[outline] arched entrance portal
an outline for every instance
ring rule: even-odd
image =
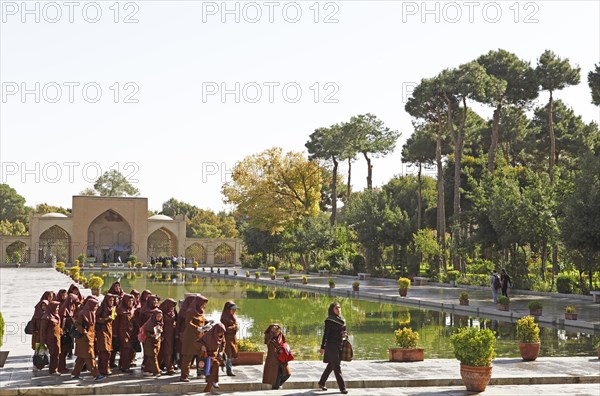
[[[194,243],[186,248],[185,255],[186,259],[192,259],[196,261],[200,264],[206,264],[206,256],[207,258],[206,250],[203,246],[198,243]]]
[[[7,246],[6,251],[6,257],[8,262],[15,263],[29,263],[30,259],[30,251],[28,245],[21,241],[16,241]]]
[[[233,248],[224,243],[220,245],[215,249],[214,258],[215,264],[234,264],[234,256],[235,254]]]
[[[163,227],[158,229],[148,236],[148,257],[155,257],[153,258],[162,257],[172,257],[177,255],[177,238],[172,232],[167,229]]]
[[[40,235],[38,257],[39,261],[46,263],[52,263],[54,257],[56,261],[71,262],[70,252],[71,238],[69,234],[62,228],[56,225],[54,225],[45,231]]]
[[[95,258],[96,262],[108,263],[117,262],[126,262],[131,253],[131,228],[127,221],[122,218],[116,211],[108,210],[99,215],[88,227],[88,234],[86,254],[89,258]]]

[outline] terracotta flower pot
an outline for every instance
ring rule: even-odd
[[[353,287],[353,291],[358,292],[359,290],[359,286],[353,286],[352,289]]]
[[[509,309],[509,305],[507,304],[499,304],[497,305],[498,309],[499,310],[504,311],[508,311]]]
[[[467,306],[469,305],[469,300],[467,299],[465,300],[459,300],[460,305]]]
[[[329,284],[330,289],[331,288],[335,288],[335,284]]]
[[[536,343],[529,343],[519,342],[519,348],[521,356],[524,361],[532,361],[536,360],[539,354],[540,346],[540,342]]]
[[[271,275],[271,280],[275,280],[276,279],[276,275]]]
[[[577,315],[579,314],[575,313],[565,313],[565,319],[572,320],[577,320]]]
[[[233,365],[262,365],[263,363],[264,352],[238,352],[238,356],[233,359]]]
[[[541,316],[542,314],[543,309],[541,308],[537,309],[530,309],[530,315],[535,316]]]
[[[492,366],[467,366],[460,364],[460,371],[463,382],[467,390],[473,392],[484,392],[491,378],[492,370]]]
[[[406,297],[407,293],[408,289],[406,289],[400,288],[399,291],[399,295],[404,297],[405,295]]]
[[[405,362],[424,361],[424,349],[422,348],[407,349],[399,348],[389,348],[389,361],[400,362]]]

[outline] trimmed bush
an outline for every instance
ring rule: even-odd
[[[454,350],[454,355],[463,365],[483,367],[484,366],[490,366],[492,361],[496,356],[495,350],[496,340],[494,332],[489,329],[481,329],[473,327],[458,328],[456,333],[450,336],[450,340]]]
[[[394,331],[395,335],[395,341],[398,346],[403,349],[412,349],[416,348],[419,340],[419,333],[414,331],[410,328],[406,327],[402,329],[398,329]]]
[[[538,324],[535,322],[533,317],[528,315],[522,318],[517,321],[517,336],[520,341],[526,343],[535,343],[540,342],[539,332],[540,332]]]
[[[249,339],[239,339],[237,343],[239,353],[240,352],[262,352],[262,351],[259,345],[253,342]]]
[[[100,289],[104,285],[104,281],[101,277],[95,276],[91,276],[87,281],[88,285],[90,289]]]

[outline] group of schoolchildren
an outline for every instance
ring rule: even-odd
[[[37,351],[42,347],[49,353],[49,375],[59,375],[71,372],[72,379],[82,380],[80,375],[85,368],[91,373],[95,381],[101,381],[118,369],[123,373],[133,373],[137,352],[142,354],[141,370],[144,376],[176,375],[176,369],[180,369],[180,381],[189,382],[190,369],[195,362],[198,378],[206,379],[205,392],[217,393],[219,377],[219,367],[226,368],[227,376],[234,376],[232,360],[238,353],[236,334],[238,330],[237,315],[238,306],[232,301],[225,303],[219,323],[208,321],[203,313],[208,300],[200,294],[189,294],[178,303],[170,298],[161,301],[160,297],[147,290],[140,293],[134,289],[128,294],[124,293],[119,282],[114,282],[101,302],[93,295],[83,298],[77,286],[73,284],[66,290],[62,289],[56,294],[52,291],[46,291],[36,305],[33,316],[25,331],[32,336],[32,348]],[[279,389],[291,375],[288,361],[293,358],[281,326],[273,322],[264,333],[264,342],[268,348],[263,373],[263,383],[271,385],[273,389]],[[318,385],[324,391],[327,378],[333,370],[342,393],[347,393],[341,374],[339,352],[342,332],[345,333],[345,325],[339,304],[335,303],[330,306],[321,348],[328,365]],[[67,368],[66,359],[74,352],[76,359],[72,372]],[[119,356],[118,366],[116,362],[117,352]]]

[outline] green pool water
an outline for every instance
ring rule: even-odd
[[[209,299],[206,311],[207,317],[218,321],[225,301],[234,300],[239,307],[238,318],[240,325],[239,338],[249,338],[262,345],[262,334],[269,324],[276,322],[281,324],[297,359],[310,360],[318,359],[324,319],[329,305],[333,300],[330,296],[283,288],[263,286],[243,281],[218,279],[188,273],[146,272],[103,272],[93,272],[104,279],[103,293],[119,278],[126,293],[134,288],[140,291],[148,289],[164,298],[182,299],[185,293],[201,293]],[[426,358],[454,358],[449,339],[455,328],[462,326],[485,326],[495,331],[498,339],[496,348],[498,357],[519,357],[514,324],[427,310],[411,308],[400,305],[372,302],[349,298],[337,298],[341,305],[354,348],[355,359],[388,359],[388,348],[394,347],[394,330],[406,326],[420,333],[420,347],[425,348]],[[552,328],[540,327],[541,347],[540,356],[590,356],[595,354],[592,335],[583,333],[573,333]],[[86,276],[90,276],[90,272],[86,270]]]

